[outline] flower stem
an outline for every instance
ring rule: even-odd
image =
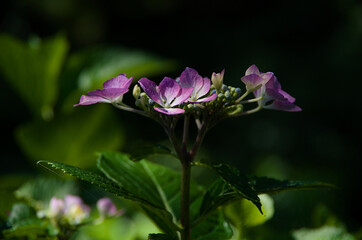
[[[182,165],[181,184],[181,201],[180,216],[181,224],[183,228],[183,230],[181,233],[181,240],[191,240],[191,234],[190,213],[190,192],[191,170],[191,162],[185,159],[187,161],[182,161]]]
[[[239,102],[240,104],[251,103],[259,101],[263,99],[263,96],[257,98],[241,101]]]
[[[236,104],[243,100],[246,96],[249,96],[247,95],[251,92],[250,91],[246,91],[242,96],[235,101]]]

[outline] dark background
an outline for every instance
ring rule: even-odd
[[[225,120],[210,132],[204,143],[203,154],[216,162],[230,162],[246,173],[292,179],[308,179],[325,181],[339,186],[340,190],[328,191],[308,191],[284,193],[276,197],[276,215],[269,224],[285,231],[311,225],[313,208],[318,205],[324,205],[343,222],[349,231],[357,231],[361,226],[361,152],[360,148],[361,126],[361,114],[362,24],[362,4],[351,0],[315,1],[310,0],[298,1],[199,1],[135,0],[131,1],[15,0],[0,3],[0,32],[10,34],[24,40],[35,34],[43,39],[63,31],[70,43],[70,52],[89,46],[100,44],[120,45],[131,48],[142,49],[179,62],[179,68],[169,75],[174,78],[187,66],[197,69],[201,75],[210,76],[212,72],[218,72],[225,68],[225,84],[241,87],[240,78],[251,64],[255,64],[263,71],[274,71],[284,89],[296,98],[303,111],[298,113],[288,113],[265,110],[249,117]],[[30,118],[26,107],[0,75],[2,153],[3,157],[0,173],[37,172],[37,167],[29,163],[18,147],[13,136],[13,128]],[[161,128],[151,121],[121,112],[120,116],[126,127],[127,143],[123,150],[130,148],[142,138],[144,142],[162,141],[166,138]]]

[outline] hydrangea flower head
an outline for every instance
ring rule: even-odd
[[[154,101],[162,107],[153,107],[157,111],[169,115],[181,114],[185,112],[185,110],[180,108],[174,108],[177,106],[186,101],[190,96],[193,91],[193,87],[181,87],[175,80],[168,77],[165,77],[158,86],[152,81],[146,78],[141,78],[138,82],[146,94]]]
[[[195,69],[189,68],[187,67],[181,74],[179,81],[181,87],[189,87],[193,88],[193,90],[189,98],[188,102],[194,103],[203,102],[207,102],[215,99],[218,95],[214,94],[209,95],[211,96],[203,97],[210,92],[211,83],[210,79],[206,78],[207,77],[204,78],[198,74],[198,73]]]
[[[116,103],[121,102],[125,93],[128,92],[131,82],[132,84],[133,77],[129,78],[127,78],[125,74],[122,73],[115,77],[103,83],[103,89],[99,89],[92,91],[88,92],[89,96],[85,95],[82,95],[79,103],[74,105],[75,108],[75,106],[84,105],[89,105],[97,103]]]
[[[81,198],[77,196],[71,195],[66,195],[64,199],[65,206],[64,211],[64,215],[71,225],[72,224],[77,224],[81,223],[84,219],[88,217],[90,212],[90,208],[88,205],[84,204]]]

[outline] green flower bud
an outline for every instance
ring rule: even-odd
[[[135,103],[137,107],[142,108],[140,109],[147,110],[148,108],[148,103],[149,97],[145,94],[147,93],[142,92],[140,95],[139,99],[136,99],[136,103]]]
[[[212,75],[211,80],[213,85],[218,92],[219,92],[222,87],[223,83],[224,71],[223,69],[221,73],[215,73],[215,71]]]
[[[232,97],[231,98],[231,94],[229,90],[227,90],[227,92],[226,90],[224,94],[226,99],[226,100],[230,101]]]
[[[139,99],[141,92],[141,88],[136,84],[133,89],[133,95],[136,100]]]
[[[228,91],[228,86],[224,84],[222,84],[222,88],[221,88],[224,93],[227,89]]]

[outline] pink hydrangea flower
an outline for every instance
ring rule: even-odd
[[[247,88],[254,89],[252,88],[258,87],[258,89],[253,92],[256,97],[264,97],[257,103],[262,107],[268,109],[280,110],[284,111],[293,112],[297,112],[302,110],[300,107],[294,104],[295,98],[283,90],[281,89],[281,85],[273,73],[270,72],[266,73],[261,73],[258,68],[254,65],[253,65],[247,69],[246,74],[241,80],[246,84]]]
[[[176,107],[187,100],[190,96],[193,91],[193,87],[181,87],[175,80],[168,77],[165,77],[158,86],[152,81],[146,78],[141,78],[138,82],[146,94],[154,101],[162,107],[153,107],[157,111],[168,115],[172,115],[184,113],[186,110]]]
[[[188,100],[188,102],[195,103],[202,102],[206,102],[214,100],[217,96],[216,94],[212,94],[208,96],[204,97],[209,93],[211,85],[211,82],[209,78],[204,78],[198,74],[198,73],[195,69],[189,68],[187,67],[181,74],[179,81],[180,86],[183,87],[189,87],[193,88],[193,90]]]

